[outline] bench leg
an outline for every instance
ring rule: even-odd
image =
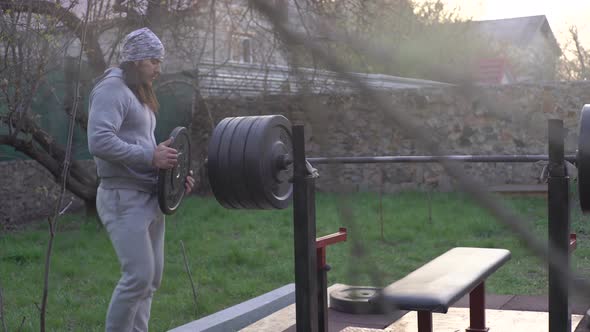
[[[432,332],[433,330],[432,317],[432,312],[428,311],[419,311],[417,312],[418,320],[418,332]]]
[[[476,288],[471,291],[469,296],[470,314],[470,327],[466,329],[466,332],[486,332],[490,330],[485,325],[485,289],[484,282],[481,282]]]

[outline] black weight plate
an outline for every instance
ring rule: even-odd
[[[581,112],[579,124],[579,136],[577,158],[576,162],[578,170],[578,188],[580,207],[584,214],[590,213],[590,105],[584,105],[584,106]]]
[[[225,118],[222,122],[228,120],[221,134],[217,152],[217,168],[215,172],[215,177],[216,183],[211,183],[212,188],[215,188],[214,193],[220,204],[226,208],[232,208],[237,209],[242,207],[234,190],[233,185],[229,176],[230,172],[236,172],[231,167],[230,161],[231,157],[231,148],[236,130],[237,126],[245,117],[235,117],[233,118]],[[209,169],[214,166],[212,164]]]
[[[265,144],[264,140],[265,120],[268,116],[256,116],[250,134],[246,145],[245,146],[245,171],[248,175],[246,179],[247,186],[252,194],[254,203],[257,209],[271,209],[274,207],[267,202],[263,183],[265,176],[260,168],[260,164],[264,156]]]
[[[222,206],[227,207],[225,202],[227,201],[222,183],[223,179],[221,175],[219,163],[221,142],[226,128],[230,121],[229,117],[219,122],[219,123],[213,130],[208,146],[207,167],[207,171],[210,187],[215,197]]]
[[[246,185],[246,180],[249,176],[245,161],[245,146],[251,134],[253,135],[252,128],[258,117],[242,117],[235,129],[230,146],[229,157],[229,166],[231,170],[226,176],[229,177],[232,187],[232,193],[236,196],[236,200],[240,207],[246,209],[254,209],[258,208],[255,202],[255,193]]]
[[[375,303],[369,303],[369,299],[377,295],[381,289],[376,287],[366,286],[345,286],[330,292],[330,308],[342,312],[352,314],[382,314],[386,311],[382,307]]]
[[[189,174],[191,168],[190,143],[190,139],[186,127],[176,127],[170,134],[173,140],[169,147],[176,149],[178,153],[178,162],[176,166],[170,169],[160,169],[158,176],[158,201],[162,212],[169,215],[175,213],[183,199],[185,192],[185,188],[186,178]]]
[[[269,181],[264,182],[265,186],[264,191],[269,202],[274,206],[280,206],[280,208],[286,208],[292,195],[292,185],[291,181],[292,175],[292,164],[285,169],[281,169],[277,168],[276,160],[281,155],[293,155],[292,149],[291,126],[287,119],[283,117],[274,117],[271,121],[269,134],[265,142],[269,142],[266,150],[270,158],[264,160],[270,160],[266,165],[267,169],[264,172],[269,172],[272,177]]]
[[[252,128],[253,135],[249,136],[245,154],[247,159],[246,163],[249,175],[248,184],[256,193],[256,202],[260,209],[281,209],[285,208],[289,205],[292,194],[292,184],[290,181],[290,175],[283,174],[289,171],[290,167],[285,171],[278,171],[276,160],[279,155],[285,153],[292,154],[291,129],[290,123],[285,117],[278,115],[271,115],[267,116],[260,116]]]
[[[265,209],[284,208],[288,206],[292,191],[292,185],[290,181],[292,171],[290,166],[280,170],[277,161],[282,155],[291,155],[291,127],[289,121],[283,116],[270,115],[270,116],[234,117],[223,119],[215,128],[209,143],[207,164],[210,184],[214,194],[219,203],[226,208]]]
[[[248,134],[247,140],[244,146],[245,150],[244,157],[244,169],[246,185],[255,209],[273,209],[278,208],[268,203],[265,196],[263,182],[266,176],[262,174],[259,165],[264,157],[265,142],[264,141],[264,128],[263,123],[269,116],[253,116],[254,120]]]

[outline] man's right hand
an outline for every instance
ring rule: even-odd
[[[177,165],[178,159],[178,154],[177,150],[169,147],[172,142],[172,138],[169,139],[159,144],[156,148],[154,152],[154,156],[152,161],[152,165],[157,168],[162,169],[169,169]]]

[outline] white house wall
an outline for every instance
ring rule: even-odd
[[[217,0],[215,11],[215,25],[208,29],[196,28],[197,23],[202,24],[208,24],[210,17],[208,13],[197,18],[199,22],[188,22],[192,24],[174,26],[174,22],[166,24],[173,26],[172,30],[166,30],[159,34],[165,45],[167,53],[166,60],[163,67],[166,72],[171,72],[194,69],[201,62],[220,64],[229,63],[249,63],[286,65],[287,61],[281,54],[270,24],[261,18],[260,14],[248,7],[247,0]],[[100,37],[100,44],[108,64],[113,65],[118,63],[117,55],[109,59],[113,44],[121,38],[117,29],[113,29],[103,33]],[[67,49],[66,54],[70,56],[76,56],[80,49],[79,41],[75,41]],[[242,42],[246,39],[250,39],[250,61],[244,58]],[[79,16],[83,15],[83,2],[74,8]]]
[[[314,93],[348,93],[355,90],[350,84],[340,79],[335,73],[310,69],[301,70],[295,77],[285,58],[280,44],[277,40],[270,24],[257,13],[247,6],[247,0],[216,0],[215,20],[216,24],[209,29],[195,28],[197,22],[171,22],[173,29],[158,33],[165,44],[167,56],[162,68],[165,73],[173,73],[185,70],[193,71],[198,68],[201,93],[206,96],[250,96],[262,94],[286,94],[299,92],[302,86],[300,79],[304,77],[305,85]],[[443,83],[421,80],[416,80],[384,75],[357,74],[358,78],[371,86],[381,90],[402,89],[444,85]],[[300,33],[312,32],[314,18],[309,7],[296,7],[294,0],[289,0],[288,19],[291,28]],[[100,35],[100,44],[109,65],[118,65],[118,48],[113,56],[109,58],[115,41],[123,37],[117,29],[112,29]],[[245,61],[240,44],[245,39],[251,39],[251,62]],[[67,55],[78,56],[80,48],[77,39],[68,49]],[[209,19],[209,15],[199,16],[200,24]]]

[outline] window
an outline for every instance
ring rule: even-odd
[[[250,63],[252,62],[251,49],[251,40],[248,38],[242,40],[242,61],[246,63]]]
[[[252,63],[256,61],[254,54],[255,51],[254,46],[255,45],[253,40],[249,34],[239,33],[233,33],[230,39],[229,56],[229,60],[244,63]]]

